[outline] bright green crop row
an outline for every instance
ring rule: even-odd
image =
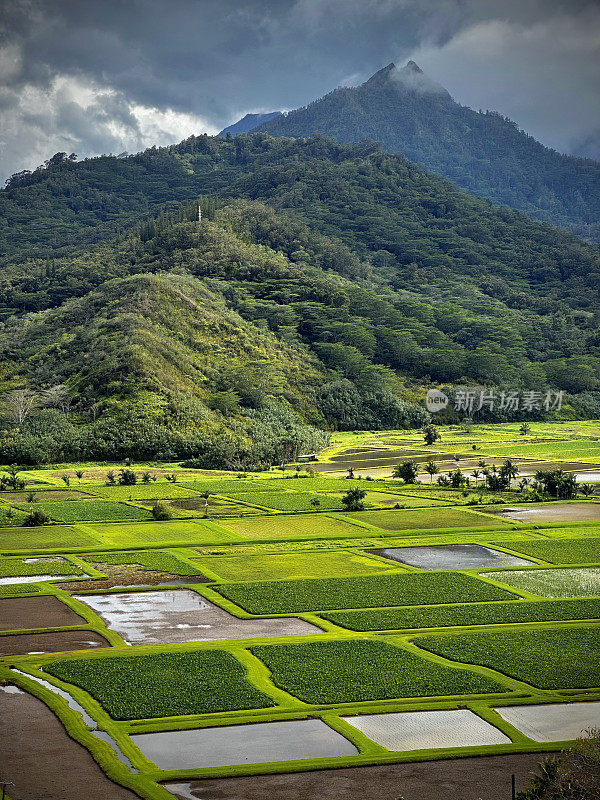
[[[579,539],[571,538],[567,539],[543,540],[535,541],[503,542],[503,547],[556,564],[571,564],[600,562],[600,538],[583,538]]]
[[[186,653],[160,653],[151,655],[68,660],[52,662],[44,668],[46,672],[64,681],[81,687],[97,700],[114,719],[125,720],[270,707],[276,704],[248,683],[244,667],[229,653],[216,650],[199,651]]]
[[[345,611],[322,613],[321,616],[342,627],[357,631],[410,629],[497,624],[505,624],[559,620],[600,619],[600,599],[583,599],[582,600],[536,601],[516,601],[439,606],[431,606],[378,610]]]
[[[400,648],[383,642],[353,640],[251,647],[251,652],[263,661],[272,673],[272,680],[280,688],[309,703],[319,704],[356,702],[396,698],[494,692],[503,690],[500,685],[480,675],[462,670],[457,670],[424,659]]]
[[[54,520],[59,522],[94,521],[130,520],[145,520],[151,518],[148,511],[123,503],[100,500],[69,500],[49,502],[44,501],[20,506],[21,509],[28,512],[38,510],[44,511]]]
[[[525,636],[522,632],[512,631],[471,633],[420,638],[414,641],[421,647],[455,661],[486,666],[543,689],[600,687],[600,626],[546,630],[529,630]]]
[[[433,572],[429,573],[408,573],[332,579],[310,579],[298,581],[284,581],[223,584],[217,587],[220,593],[249,612],[256,614],[289,613],[335,609],[395,606],[511,599],[515,596],[509,592],[460,573]]]

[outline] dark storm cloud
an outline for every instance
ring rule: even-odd
[[[462,103],[499,109],[553,146],[598,152],[600,57],[592,42],[600,40],[600,15],[596,0],[505,0],[501,3],[481,0],[242,0],[4,0],[0,20],[0,147],[4,174],[36,163],[59,149],[73,149],[83,155],[104,151],[134,150],[153,143],[165,143],[202,130],[213,132],[245,112],[297,107],[341,84],[356,84],[390,61],[402,61],[412,56]]]

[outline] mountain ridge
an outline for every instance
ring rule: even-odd
[[[359,86],[339,88],[301,108],[261,124],[256,128],[274,135],[305,137],[318,132],[345,143],[368,139],[380,143],[388,152],[404,154],[409,160],[419,163],[428,170],[445,176],[464,189],[499,205],[507,205],[525,212],[539,220],[553,223],[587,237],[600,241],[600,163],[561,154],[543,145],[517,127],[516,123],[495,112],[479,112],[456,103],[446,89],[433,81],[413,62],[399,70],[391,63]]]

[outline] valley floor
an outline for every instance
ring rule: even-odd
[[[24,487],[0,492],[0,722],[3,742],[0,773],[13,800],[141,797],[148,800],[329,798],[499,800],[510,797],[512,773],[523,790],[544,754],[562,749],[588,728],[600,727],[600,504],[593,476],[600,468],[600,422],[536,424],[523,436],[515,424],[442,429],[442,440],[427,448],[419,431],[338,434],[317,462],[248,475],[180,469],[179,465],[133,465],[135,484],[112,483],[106,475],[124,465],[85,464],[21,471]],[[521,476],[557,465],[591,476],[592,489],[570,501],[535,499],[529,484],[517,488]],[[470,482],[454,489],[426,478],[412,485],[390,477],[395,464],[435,460],[441,475],[461,467]],[[480,462],[502,464],[509,457],[520,469],[509,490],[491,492],[474,472]],[[342,500],[350,488],[364,491],[364,510],[349,511]],[[20,524],[36,509],[50,520],[39,527]],[[166,519],[157,519],[157,501]]]

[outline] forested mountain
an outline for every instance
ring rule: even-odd
[[[524,211],[537,219],[555,224],[596,240],[600,240],[600,164],[594,161],[565,156],[545,147],[523,131],[511,120],[495,112],[478,112],[456,103],[445,89],[427,77],[413,61],[399,70],[392,63],[356,88],[340,88],[305,107],[265,122],[258,128],[276,136],[306,137],[318,132],[342,142],[353,142],[369,139],[380,143],[389,152],[403,154],[412,161],[420,163],[428,170],[445,176],[461,187],[480,197]]]
[[[105,157],[77,163],[61,158],[32,174],[16,178],[0,196],[4,214],[4,259],[0,271],[0,392],[32,391],[35,402],[24,418],[5,404],[7,424],[0,438],[0,460],[32,463],[86,454],[91,457],[172,455],[201,458],[207,466],[242,466],[288,458],[323,441],[320,429],[418,426],[428,418],[419,404],[427,385],[466,382],[539,389],[549,386],[566,389],[583,410],[593,404],[600,377],[599,311],[600,252],[574,236],[469,195],[419,167],[372,144],[343,145],[321,137],[296,140],[259,134],[229,138],[193,137],[178,145],[122,159]]]
[[[233,136],[244,133],[248,133],[260,125],[269,121],[281,113],[278,111],[263,113],[247,114],[237,122],[223,129],[219,134],[222,138],[228,134]]]

